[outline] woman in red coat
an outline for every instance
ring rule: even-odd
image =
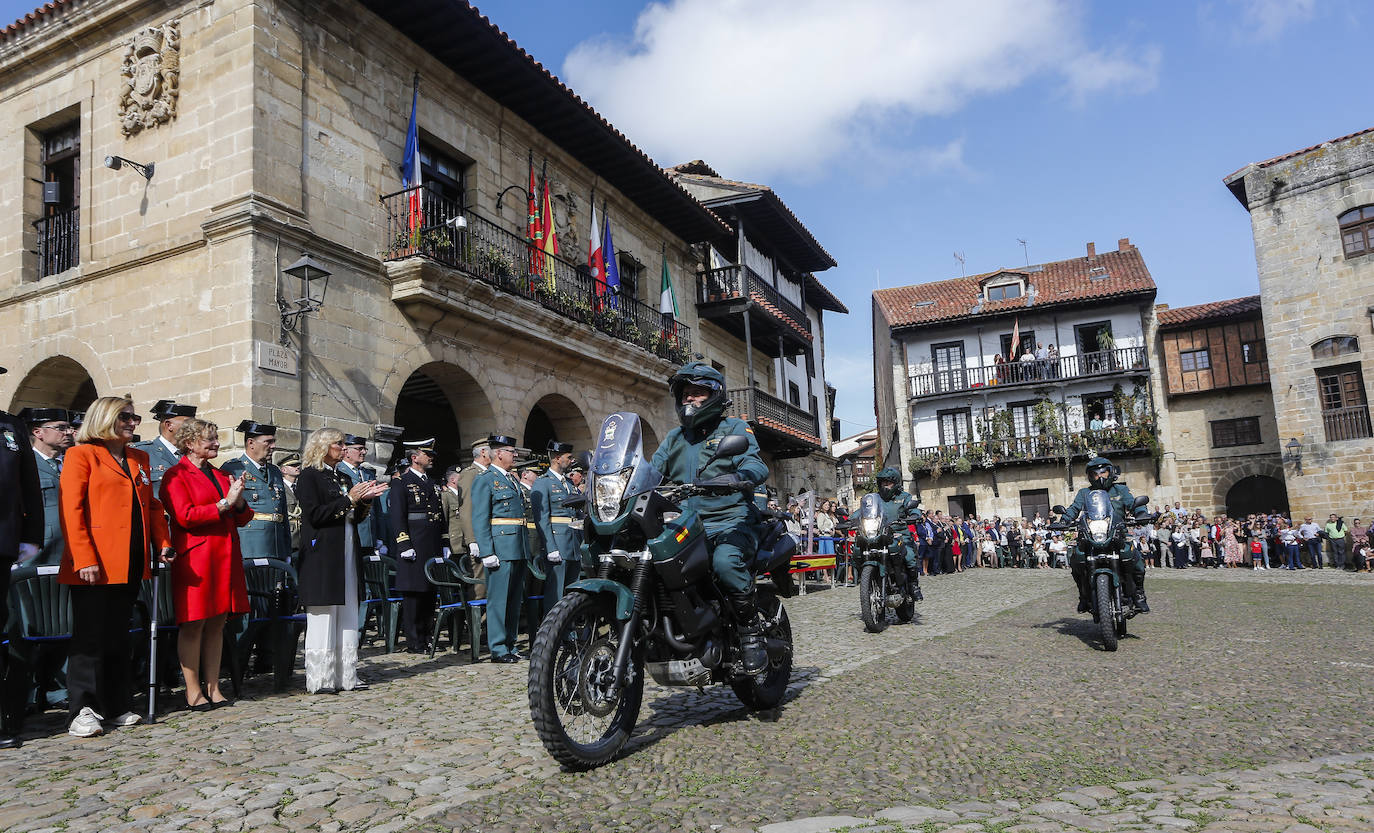
[[[242,497],[243,477],[231,478],[208,463],[219,453],[218,426],[192,417],[179,427],[174,439],[183,456],[177,464],[165,472],[161,484],[161,501],[171,515],[171,539],[179,556],[172,564],[172,596],[179,629],[178,652],[186,687],[187,706],[196,712],[231,703],[219,690],[223,629],[227,616],[248,613],[249,605],[237,528],[251,522],[254,512]]]

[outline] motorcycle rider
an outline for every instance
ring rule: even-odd
[[[1094,490],[1107,491],[1112,510],[1114,526],[1123,522],[1127,511],[1132,511],[1135,498],[1125,485],[1115,482],[1120,470],[1105,457],[1099,456],[1090,460],[1084,468],[1090,485],[1078,491],[1072,504],[1060,519],[1062,523],[1073,523],[1084,510],[1089,494]],[[1120,553],[1122,567],[1121,574],[1124,595],[1139,613],[1150,613],[1144,589],[1145,567],[1143,558],[1131,547],[1123,546]],[[1078,613],[1091,612],[1091,591],[1087,566],[1087,558],[1090,547],[1085,539],[1081,538],[1070,559],[1071,572],[1079,590]],[[1137,518],[1148,517],[1148,507],[1142,507],[1134,512]]]
[[[907,521],[909,514],[920,512],[920,503],[907,492],[900,489],[901,476],[896,468],[886,467],[877,474],[878,494],[883,504],[886,522],[890,524],[902,522],[902,530],[893,533],[895,540],[901,545],[909,583],[912,595],[917,601],[924,600],[919,584],[920,566]]]
[[[707,364],[695,361],[680,368],[668,381],[680,427],[670,431],[653,455],[652,465],[669,480],[681,483],[738,487],[734,493],[691,497],[686,505],[700,513],[712,554],[712,569],[725,592],[738,625],[743,669],[749,675],[759,674],[769,664],[754,588],[754,578],[748,564],[757,550],[760,538],[759,514],[752,498],[756,487],[767,479],[769,471],[759,455],[759,446],[747,421],[723,415],[728,404],[724,376]],[[719,458],[701,471],[702,464],[712,455],[722,439],[732,433],[746,436],[749,450],[737,456]]]

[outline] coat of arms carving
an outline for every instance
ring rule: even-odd
[[[178,21],[171,21],[161,26],[145,28],[136,34],[127,48],[123,59],[122,74],[125,83],[120,105],[120,119],[124,136],[131,136],[145,128],[151,128],[168,121],[176,115],[179,92],[180,38]]]

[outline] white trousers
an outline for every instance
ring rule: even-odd
[[[307,692],[314,693],[321,689],[352,690],[357,683],[357,673],[359,634],[358,604],[341,604],[324,606],[307,606],[306,611],[306,626],[304,654]],[[344,599],[357,598],[358,584],[356,565],[356,554],[350,544],[345,558]]]

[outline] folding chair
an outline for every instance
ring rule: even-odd
[[[286,561],[269,558],[244,558],[244,569],[251,611],[240,620],[237,633],[225,628],[225,649],[235,695],[239,696],[251,649],[259,636],[265,635],[271,647],[274,691],[285,690],[294,668],[297,645],[305,624],[305,614],[299,611],[296,572]]]
[[[388,654],[394,652],[399,615],[402,598],[393,588],[396,565],[395,560],[387,556],[373,554],[365,558],[363,562],[365,584],[367,597],[364,601],[362,621],[360,628],[360,643],[370,614],[375,618],[378,629],[385,641]]]

